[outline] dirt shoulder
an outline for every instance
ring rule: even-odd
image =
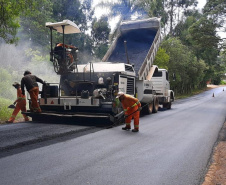
[[[225,122],[220,132],[216,146],[214,148],[212,157],[210,163],[210,167],[209,165],[208,171],[205,177],[204,181],[202,185],[226,185],[226,122]]]

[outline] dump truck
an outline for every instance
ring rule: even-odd
[[[87,61],[87,64],[80,64],[77,55],[79,48],[65,44],[64,39],[66,34],[80,34],[78,26],[69,20],[65,20],[61,22],[54,23],[46,22],[46,27],[50,29],[51,35],[51,43],[50,60],[53,64],[54,70],[60,77],[60,83],[48,83],[43,86],[39,103],[42,110],[40,114],[29,112],[25,113],[34,120],[42,120],[43,118],[54,117],[63,118],[63,117],[80,119],[89,117],[90,118],[100,120],[100,119],[109,120],[110,124],[120,119],[123,110],[116,100],[117,93],[120,91],[138,98],[143,107],[142,112],[148,114],[157,112],[160,104],[164,107],[170,109],[174,98],[174,93],[170,88],[167,70],[159,68],[153,64],[154,59],[159,47],[161,39],[161,34],[160,20],[157,18],[150,18],[148,19],[122,22],[118,28],[117,35],[113,43],[109,48],[102,60],[98,62]],[[63,41],[53,46],[53,30],[63,34]]]

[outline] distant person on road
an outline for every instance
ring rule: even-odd
[[[33,112],[40,113],[41,111],[38,101],[39,89],[37,82],[39,82],[43,84],[45,84],[45,82],[41,79],[34,75],[32,75],[30,71],[25,71],[24,74],[24,76],[21,81],[21,87],[23,96],[25,94],[24,87],[25,86],[30,95],[31,99],[31,108],[30,106],[31,112]]]
[[[22,92],[21,87],[19,83],[15,82],[13,85],[13,88],[14,86],[17,90],[17,98],[13,104],[15,105],[16,103],[16,107],[15,107],[11,117],[10,117],[8,121],[5,122],[7,123],[13,123],[16,117],[20,110],[22,111],[20,112],[26,112],[26,99],[25,95],[22,94]],[[29,121],[29,118],[24,114],[22,114],[24,118],[25,121]]]
[[[119,100],[121,103],[125,113],[125,116],[127,116],[125,120],[126,126],[121,129],[124,130],[130,130],[131,128],[131,121],[133,117],[134,119],[134,130],[133,128],[132,132],[138,132],[139,130],[139,120],[140,112],[142,109],[141,104],[138,99],[131,96],[127,94],[122,93],[124,92],[119,92],[116,98],[119,98]]]

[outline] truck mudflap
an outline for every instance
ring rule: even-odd
[[[54,122],[67,123],[71,123],[80,125],[84,125],[103,126],[108,126],[114,123],[118,118],[110,114],[104,113],[90,113],[85,112],[73,113],[67,113],[69,114],[63,113],[47,112],[37,113],[31,112],[27,111],[29,112],[21,112],[32,118],[32,121],[47,122]]]

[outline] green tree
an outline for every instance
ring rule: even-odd
[[[52,7],[52,3],[50,0],[46,0],[41,2],[40,3],[36,13],[31,15],[28,17],[22,16],[21,18],[20,25],[21,23],[21,28],[19,31],[19,35],[23,43],[25,41],[33,43],[30,45],[35,49],[41,49],[43,54],[47,54],[47,53],[50,49],[49,50],[50,43],[49,45],[50,40],[48,30],[45,26],[45,23],[53,21],[52,14],[53,10]]]
[[[203,11],[205,16],[212,19],[213,21],[217,26],[217,31],[221,32],[225,32],[226,26],[225,27],[226,19],[226,1],[224,0],[208,0],[205,6]],[[219,43],[221,47],[221,48],[225,47],[224,42],[226,39],[226,38],[222,38],[221,42]]]
[[[163,68],[168,70],[168,67],[170,58],[168,54],[167,55],[166,50],[160,47],[158,50],[158,51],[154,60],[154,64],[158,66],[159,68]]]
[[[53,19],[58,22],[63,20],[68,19],[79,25],[80,30],[84,32],[88,29],[87,22],[88,21],[87,19],[86,12],[89,11],[90,15],[88,18],[92,19],[89,17],[93,15],[93,12],[91,10],[91,5],[88,3],[91,3],[91,1],[85,1],[85,5],[83,4],[78,0],[54,0],[52,1],[53,5]]]
[[[193,50],[197,57],[203,59],[207,63],[210,65],[214,63],[219,53],[219,49],[218,44],[221,39],[220,38],[216,33],[217,24],[211,19],[205,18],[207,17],[202,17],[199,21],[195,22],[189,29],[189,33],[188,37],[193,46]]]
[[[226,4],[225,0],[208,0],[205,6],[203,11],[205,15],[207,15],[211,16],[212,19],[214,19],[220,23],[224,24],[223,23],[225,22],[226,14]]]
[[[110,30],[108,22],[108,18],[103,16],[98,20],[95,18],[92,23],[92,28],[91,35],[94,41],[94,54],[96,57],[97,58],[101,59],[105,54],[107,52],[108,46],[108,41]]]
[[[192,45],[191,44],[188,40],[189,30],[190,27],[200,19],[203,15],[196,10],[190,12],[188,17],[185,18],[187,19],[184,19],[178,22],[174,30],[173,31],[172,36],[177,37],[182,41],[182,43],[188,46]]]
[[[0,38],[2,38],[5,42],[10,44],[17,43],[18,41],[18,37],[16,36],[18,28],[20,27],[19,20],[20,16],[22,15],[26,16],[36,13],[36,9],[42,1],[46,1],[44,0],[19,0],[15,1],[1,0],[0,3]]]
[[[194,89],[199,87],[202,85],[203,77],[205,73],[206,67],[205,63],[201,60],[197,60],[197,59],[192,53],[187,46],[183,45],[179,39],[174,38],[170,38],[168,39],[163,41],[161,45],[162,48],[165,49],[170,58],[168,68],[171,82],[171,86],[173,90],[174,90],[176,94],[184,94],[189,93]],[[174,82],[172,76],[173,72],[176,76],[176,80]]]
[[[222,50],[220,53],[214,66],[214,74],[212,78],[212,83],[216,85],[219,85],[222,79],[225,78],[226,68],[226,55],[225,50]]]

